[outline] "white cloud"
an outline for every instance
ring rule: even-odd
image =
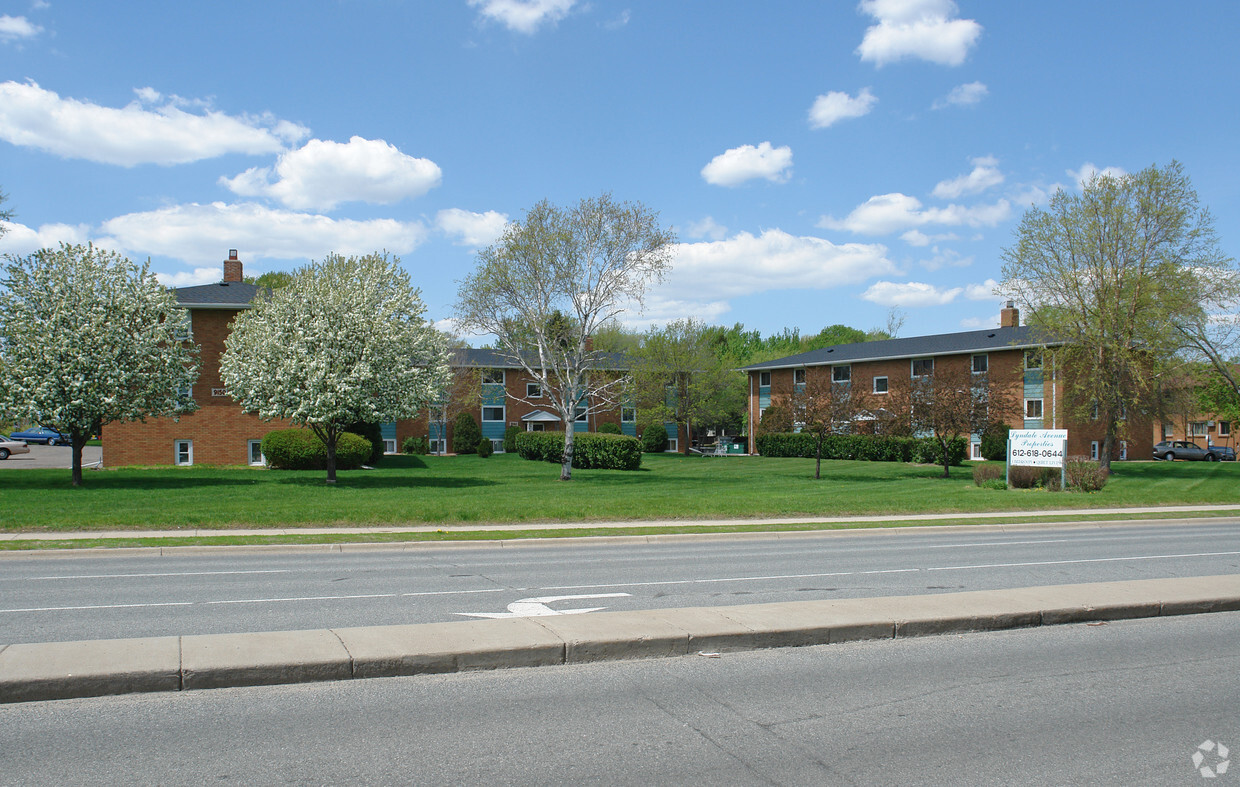
[[[691,295],[695,302],[720,300],[769,291],[791,289],[827,289],[858,283],[874,276],[895,273],[896,267],[886,256],[887,249],[884,245],[851,243],[837,245],[825,239],[811,236],[794,236],[781,230],[770,229],[757,236],[742,231],[728,240],[678,244],[670,276],[656,291],[667,299],[685,299]]]
[[[59,156],[125,166],[149,163],[168,165],[191,162],[232,153],[267,154],[281,151],[286,143],[296,141],[309,133],[302,127],[268,117],[233,117],[214,110],[199,114],[186,112],[177,106],[182,101],[173,96],[160,106],[146,108],[140,102],[161,96],[151,89],[139,89],[139,101],[118,109],[62,97],[33,83],[7,82],[0,83],[0,138],[15,145],[36,148]]]
[[[428,230],[419,222],[402,222],[390,219],[359,220],[339,220],[320,215],[276,210],[252,203],[230,204],[217,202],[204,205],[192,203],[125,215],[108,220],[101,226],[102,244],[119,249],[131,254],[168,256],[199,266],[218,266],[221,254],[229,248],[245,248],[256,259],[299,259],[322,258],[326,253],[365,254],[381,249],[400,254],[414,250],[425,238]]]
[[[861,296],[864,299],[880,305],[891,307],[911,308],[944,305],[952,302],[964,291],[959,287],[947,288],[940,288],[927,283],[915,282],[900,282],[880,281],[869,287]]]
[[[727,236],[727,227],[719,224],[710,215],[700,221],[692,223],[688,226],[686,233],[688,237],[698,239],[706,239],[715,241],[722,240]]]
[[[992,205],[980,205],[969,207],[953,204],[943,208],[923,208],[922,203],[914,197],[899,193],[873,196],[843,219],[837,219],[831,216],[823,216],[819,222],[819,226],[832,229],[841,229],[860,234],[883,235],[921,226],[934,224],[945,225],[992,226],[1008,218],[1011,213],[1011,205],[1005,198]]]
[[[436,216],[436,226],[444,233],[456,237],[456,244],[478,248],[488,246],[500,238],[508,222],[508,216],[495,211],[479,213],[454,208],[439,211]]]
[[[0,15],[0,42],[8,42],[23,39],[32,38],[42,31],[41,27],[32,23],[25,16],[18,16]]]
[[[946,180],[938,183],[932,192],[933,197],[943,199],[953,199],[965,195],[976,194],[998,185],[1004,181],[1004,176],[998,169],[998,159],[989,156],[971,159],[974,167],[971,172],[951,180]]]
[[[975,259],[971,256],[962,256],[954,250],[949,248],[941,249],[937,245],[930,250],[933,256],[928,259],[919,260],[919,264],[928,271],[936,271],[946,267],[969,267]]]
[[[862,61],[871,61],[880,66],[906,58],[917,58],[943,65],[957,66],[961,64],[978,39],[983,27],[973,20],[953,19],[958,10],[956,4],[950,0],[862,0],[858,9],[877,20],[878,24],[868,27],[862,42],[856,50]]]
[[[757,146],[745,145],[731,149],[713,158],[701,171],[702,178],[713,185],[726,186],[735,186],[752,179],[763,178],[776,183],[784,182],[789,178],[792,164],[792,152],[789,146],[774,148],[768,140]]]
[[[61,242],[72,244],[86,243],[89,239],[89,227],[84,225],[50,224],[42,225],[36,229],[16,222],[2,222],[7,230],[0,239],[0,253],[22,256],[30,254],[42,248],[50,248],[58,246]]]
[[[994,292],[999,285],[997,281],[992,278],[985,281],[979,284],[973,284],[966,286],[964,296],[970,300],[983,301],[995,299],[1001,297]]]
[[[190,271],[183,271],[170,274],[157,272],[156,279],[166,286],[173,287],[185,287],[211,284],[222,281],[222,268],[219,264],[212,267],[197,267]]]
[[[1056,191],[1066,188],[1063,184],[1055,183],[1045,187],[1034,184],[1027,184],[1019,187],[1020,191],[1011,196],[1011,201],[1018,206],[1025,207],[1046,204]]]
[[[427,159],[408,156],[384,140],[368,140],[354,135],[347,143],[312,139],[299,149],[283,153],[273,168],[251,168],[233,178],[220,177],[219,182],[240,196],[263,196],[275,198],[288,207],[300,210],[330,210],[342,202],[357,201],[389,205],[404,198],[421,196],[441,183],[442,172],[438,165]]]
[[[616,30],[625,27],[629,22],[631,18],[631,11],[628,9],[624,9],[611,20],[604,22],[604,28],[611,30]]]
[[[487,19],[501,23],[510,30],[526,34],[532,34],[545,23],[554,23],[565,17],[574,4],[576,0],[468,0],[470,7],[479,8],[480,14]]]
[[[992,316],[988,318],[963,318],[960,322],[960,327],[967,329],[977,329],[998,327],[1000,323],[1000,315],[996,313]]]
[[[1067,174],[1077,183],[1078,188],[1083,189],[1088,182],[1095,177],[1104,177],[1120,178],[1128,174],[1124,169],[1112,166],[1100,169],[1091,162],[1085,162],[1077,171],[1065,170]]]
[[[989,94],[988,87],[980,81],[960,85],[952,89],[944,98],[936,100],[932,105],[932,109],[938,110],[952,106],[966,106],[978,103]]]
[[[817,97],[809,112],[810,124],[812,128],[819,129],[828,127],[840,120],[864,116],[870,112],[878,101],[868,87],[862,89],[855,98],[844,92],[832,91]]]
[[[944,233],[929,235],[914,229],[904,233],[899,237],[911,246],[918,247],[923,247],[928,246],[933,243],[958,240],[960,238],[954,233]]]
[[[620,320],[625,327],[631,330],[642,330],[663,325],[671,321],[689,317],[709,323],[715,323],[723,315],[731,310],[731,305],[725,300],[720,300],[703,302],[671,297],[657,293],[653,293],[645,298],[645,305],[639,314],[636,310],[627,311]]]

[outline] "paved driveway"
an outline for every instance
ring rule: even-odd
[[[61,468],[68,469],[72,467],[72,448],[68,446],[51,446],[30,444],[30,453],[12,455],[9,459],[0,461],[0,473],[10,470],[44,468]],[[84,468],[101,462],[102,448],[98,446],[86,446],[83,450],[82,464]]]

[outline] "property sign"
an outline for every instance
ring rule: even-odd
[[[1008,466],[1063,467],[1065,462],[1067,429],[1026,429],[1024,430],[1010,430],[1008,437]]]

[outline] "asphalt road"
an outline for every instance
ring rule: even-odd
[[[933,593],[1102,581],[1229,574],[1240,572],[1240,530],[1235,519],[1217,519],[1198,524],[1098,528],[1046,527],[1013,532],[978,531],[888,530],[787,538],[756,537],[597,544],[541,542],[519,547],[441,548],[346,552],[252,552],[224,550],[144,556],[62,555],[0,558],[0,642],[11,643],[403,624],[592,609],[628,610]]]
[[[54,469],[59,468],[72,469],[72,448],[68,446],[50,446],[38,444],[29,444],[30,452],[25,454],[15,454],[0,462],[0,473],[25,469]],[[85,446],[83,450],[83,468],[100,465],[102,459],[102,448],[98,446]]]
[[[1205,782],[1196,767],[1218,768],[1218,743],[1240,756],[1240,652],[1240,612],[1045,628],[654,660],[348,682],[142,695],[0,706],[0,784],[584,784],[787,785],[806,784],[1226,784],[1235,772]],[[1209,741],[1197,767],[1191,758]]]

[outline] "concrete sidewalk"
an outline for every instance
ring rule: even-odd
[[[945,594],[552,616],[397,626],[12,645],[0,646],[0,702],[20,702],[141,692],[170,691],[423,674],[673,656],[1071,623],[1240,610],[1240,575],[1051,586]]]
[[[1184,514],[1216,514],[1232,512],[1240,516],[1240,504],[1114,508],[1091,508],[996,512],[853,516],[694,520],[645,520],[623,521],[406,525],[359,527],[303,527],[192,529],[172,530],[135,530],[32,532],[0,532],[0,541],[53,541],[83,539],[140,539],[206,537],[293,535],[364,535],[369,534],[506,531],[544,531],[586,529],[621,529],[771,525],[868,524],[911,522],[964,522],[999,519],[1031,522],[1062,517],[1097,516],[1114,516],[1117,522],[1127,523],[1146,515]]]

